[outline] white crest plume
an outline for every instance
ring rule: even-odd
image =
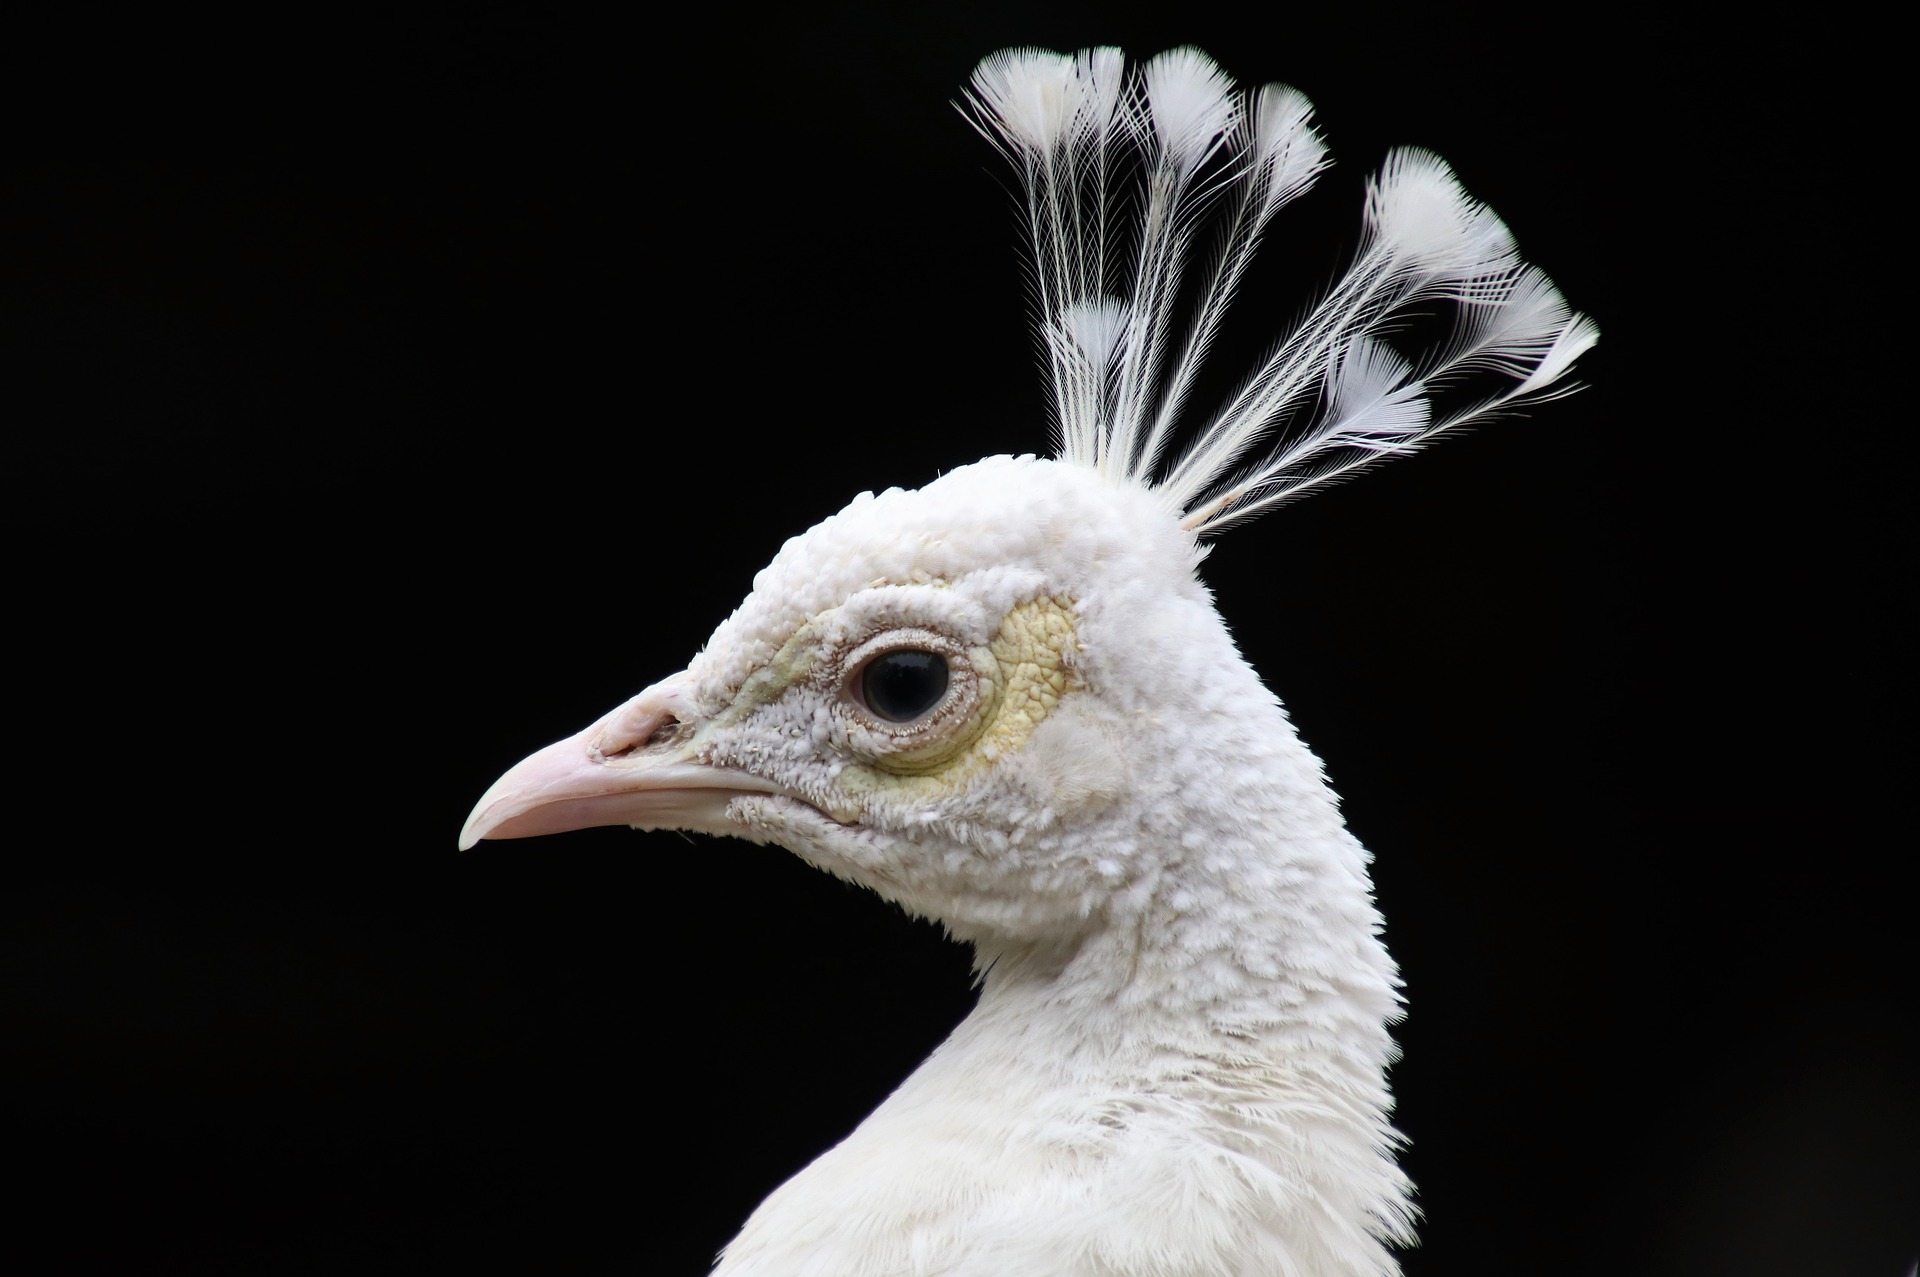
[[[1464,192],[1443,160],[1416,148],[1394,150],[1367,188],[1364,240],[1353,264],[1161,475],[1155,477],[1201,363],[1272,214],[1309,186],[1330,161],[1304,96],[1280,84],[1243,92],[1197,48],[1173,49],[1129,71],[1119,50],[1102,48],[1070,55],[1020,48],[991,55],[974,72],[963,109],[1019,172],[1031,239],[1040,336],[1051,378],[1060,458],[1154,489],[1193,532],[1212,533],[1387,456],[1411,451],[1450,428],[1578,389],[1563,377],[1599,334],[1592,320],[1573,312],[1544,273],[1521,262],[1502,220]],[[1418,306],[1451,309],[1453,332],[1425,351],[1402,353],[1387,341]],[[1203,287],[1183,336],[1176,327],[1182,284],[1199,235],[1217,234]],[[1493,388],[1461,397],[1462,385],[1492,378]]]

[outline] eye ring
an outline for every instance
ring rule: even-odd
[[[875,634],[846,653],[841,663],[839,715],[848,748],[866,763],[897,775],[935,771],[951,757],[970,746],[989,721],[998,698],[996,665],[988,649],[964,647],[945,634],[923,627],[902,627]],[[885,688],[889,668],[908,677],[904,688]],[[914,678],[915,668],[930,675],[925,682]],[[944,682],[931,673],[935,667],[945,673]],[[890,690],[903,693],[902,699],[888,699]]]
[[[842,657],[842,699],[868,728],[892,737],[917,736],[935,728],[972,699],[976,675],[971,651],[938,631],[915,626],[893,629],[873,634]],[[930,685],[913,686],[913,656],[924,657],[930,681],[940,682],[930,668],[936,662],[946,677],[936,696]],[[891,688],[884,686],[888,669],[903,676],[904,685]],[[888,691],[900,692],[903,699],[889,700]],[[913,703],[917,692],[921,693],[918,704]]]
[[[903,726],[914,723],[934,712],[946,698],[951,682],[951,668],[945,653],[924,647],[904,646],[881,651],[862,664],[856,675],[859,701],[875,718]]]

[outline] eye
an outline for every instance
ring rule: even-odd
[[[973,745],[992,722],[999,702],[997,662],[988,646],[966,646],[938,628],[898,625],[872,634],[866,642],[842,651],[826,672],[840,681],[832,709],[841,733],[837,741],[861,764],[895,776],[924,775],[941,769]]]
[[[940,703],[948,688],[949,670],[946,658],[940,653],[914,649],[898,649],[881,654],[867,664],[861,674],[861,696],[867,708],[876,716],[889,722],[905,723],[922,717]]]

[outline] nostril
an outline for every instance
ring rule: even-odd
[[[677,717],[670,713],[664,713],[642,743],[641,748],[653,748],[669,744],[679,737],[683,725]]]
[[[601,756],[609,760],[628,758],[644,752],[665,748],[682,740],[689,730],[673,713],[664,710],[657,712],[638,725],[636,729],[619,748],[603,750]]]

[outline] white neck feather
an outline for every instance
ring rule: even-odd
[[[1296,741],[1278,706],[1236,659],[1253,694],[1238,699],[1239,732],[1211,723],[1210,740],[1240,742],[1233,766],[1195,752],[1163,775],[1167,793],[1189,792],[1207,774],[1205,803],[1172,804],[1146,793],[1130,804],[1138,829],[1162,848],[1154,874],[1117,894],[1098,924],[1060,947],[1007,946],[992,961],[976,1011],[854,1134],[768,1198],[724,1257],[717,1277],[1003,1277],[1007,1274],[1196,1277],[1226,1274],[1396,1274],[1399,1268],[1379,1238],[1409,1238],[1408,1185],[1394,1163],[1384,1070],[1395,1051],[1384,1026],[1398,1014],[1393,966],[1378,938],[1362,848],[1344,829],[1315,759]]]

